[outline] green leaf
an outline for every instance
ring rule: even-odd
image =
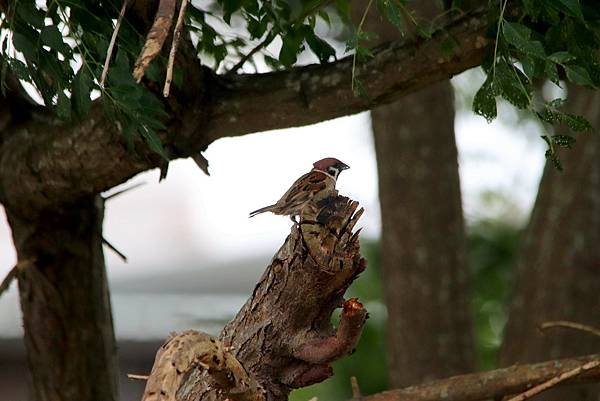
[[[551,62],[545,62],[544,72],[546,76],[549,80],[557,85],[560,83],[557,66]]]
[[[162,143],[156,133],[143,126],[141,129],[141,135],[144,139],[148,145],[150,149],[158,154],[167,161],[169,160]]]
[[[576,132],[586,132],[593,131],[593,127],[589,121],[582,116],[568,113],[558,109],[564,106],[566,100],[562,99],[554,99],[553,101],[549,102],[543,110],[537,114],[540,119],[550,124],[556,125],[557,124],[565,124],[572,130]]]
[[[305,30],[305,39],[312,52],[318,57],[321,63],[325,63],[329,61],[332,57],[335,57],[335,49],[325,41],[316,36],[313,30],[308,27]]]
[[[575,138],[569,135],[565,135],[555,134],[557,135],[552,135],[551,139],[554,144],[561,147],[568,148],[572,148],[572,145],[576,142]]]
[[[231,20],[231,15],[240,9],[242,5],[243,1],[244,0],[224,0],[222,1],[223,5],[223,13],[224,11],[223,20],[228,24],[230,24]]]
[[[393,0],[377,0],[377,7],[380,13],[385,16],[388,21],[392,24],[399,30],[402,32],[404,31],[404,20],[402,14],[402,10],[397,3]]]
[[[265,19],[260,20],[252,16],[248,16],[247,21],[247,28],[251,39],[261,38],[267,30],[268,25],[268,21]]]
[[[562,163],[561,162],[557,154],[555,153],[550,149],[546,150],[545,155],[545,156],[547,160],[549,160],[558,171],[563,171]]]
[[[19,17],[29,24],[36,28],[42,28],[44,25],[44,17],[45,13],[41,10],[35,7],[35,2],[31,1],[21,1],[17,3],[16,10]]]
[[[595,87],[588,72],[584,67],[577,65],[565,65],[564,67],[568,80],[578,85],[588,86]]]
[[[21,61],[17,59],[10,59],[8,62],[11,70],[16,76],[18,78],[31,83],[32,81],[31,77],[30,72],[26,64]]]
[[[72,92],[71,101],[73,110],[79,119],[83,119],[89,112],[91,105],[91,100],[90,96],[91,90],[91,78],[87,70],[87,66],[83,64],[75,76],[72,85]]]
[[[65,95],[64,91],[59,91],[57,99],[56,110],[57,116],[64,121],[69,121],[71,117],[71,101],[69,97]]]
[[[42,28],[40,35],[41,42],[49,47],[53,50],[57,51],[61,53],[65,56],[69,55],[71,52],[71,48],[63,41],[63,37],[57,27],[53,25],[49,25]]]
[[[532,96],[532,88],[526,76],[519,70],[515,67],[505,62],[498,62],[496,66],[494,86],[497,92],[504,98],[517,107],[521,109],[526,109],[530,104]]]
[[[496,96],[492,83],[491,76],[489,76],[484,83],[480,88],[475,95],[473,102],[473,111],[477,114],[483,116],[487,121],[489,123],[497,117],[497,109],[495,96]]]
[[[548,59],[554,62],[555,63],[561,64],[569,62],[575,59],[575,56],[566,51],[558,51],[548,56]]]
[[[570,114],[569,113],[565,113],[562,121],[574,131],[579,132],[588,132],[593,131],[593,127],[589,121],[585,118],[583,116]]]
[[[551,6],[569,16],[577,18],[583,22],[584,18],[579,0],[546,0],[546,4]]]
[[[28,61],[34,61],[36,58],[37,50],[33,43],[24,35],[16,31],[13,35],[13,44],[16,49],[21,52]]]
[[[294,64],[297,60],[297,56],[303,49],[303,45],[304,37],[302,34],[301,30],[296,30],[290,29],[283,37],[282,42],[282,46],[279,55],[279,61],[286,66],[290,66]]]
[[[506,22],[502,23],[503,35],[507,42],[512,45],[520,51],[526,54],[532,55],[541,58],[545,58],[546,56],[542,42],[530,40],[533,32],[527,27],[518,23]]]

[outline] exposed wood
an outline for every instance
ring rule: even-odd
[[[331,64],[313,65],[275,73],[218,77],[191,58],[196,54],[183,48],[177,53],[188,52],[182,60],[188,84],[177,95],[168,97],[173,114],[166,123],[169,129],[161,138],[174,158],[196,154],[218,138],[287,127],[300,126],[355,113],[396,100],[400,97],[477,65],[481,62],[491,43],[486,37],[487,19],[486,8],[464,14],[448,23],[429,40],[396,41],[376,49],[374,58],[358,68],[358,78],[362,80],[370,99],[355,97],[351,89],[352,58],[346,58]],[[120,135],[110,121],[106,121],[97,104],[88,119],[75,127],[35,122],[12,126],[10,138],[0,147],[0,202],[29,216],[39,210],[74,201],[80,197],[101,192],[121,183],[136,174],[159,165],[161,159],[141,145],[136,153],[129,152]],[[447,59],[440,48],[450,35],[458,43],[453,57]]]
[[[300,225],[295,224],[285,242],[275,255],[254,290],[252,295],[233,320],[227,324],[218,338],[243,366],[249,377],[255,380],[263,390],[267,401],[284,401],[292,389],[303,387],[322,381],[332,375],[330,363],[352,352],[358,341],[368,313],[357,299],[344,300],[343,295],[350,284],[365,267],[365,260],[360,257],[358,235],[352,231],[362,213],[357,203],[342,196],[323,200],[316,212],[311,211],[301,217]],[[226,391],[214,392],[214,388],[223,388],[207,382],[212,375],[209,367],[193,370],[183,380],[176,397],[177,401],[231,400]],[[338,307],[342,308],[341,319],[337,329],[332,326],[331,315]],[[244,392],[243,398],[248,400],[248,393]]]
[[[231,350],[220,341],[205,333],[190,330],[182,333],[170,336],[157,352],[152,371],[148,377],[142,401],[175,401],[177,397],[177,392],[192,370],[196,369],[201,372],[203,398],[242,401],[264,401],[264,390],[247,373],[236,358],[232,355]]]
[[[134,78],[139,82],[143,76],[151,61],[159,54],[166,39],[169,35],[176,6],[176,0],[160,0],[153,24],[149,31],[144,45],[135,63],[133,74]]]

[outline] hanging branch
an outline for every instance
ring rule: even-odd
[[[143,76],[151,61],[159,54],[166,39],[170,31],[176,6],[176,0],[160,0],[153,24],[149,31],[144,45],[135,63],[133,74],[135,80],[139,82]]]

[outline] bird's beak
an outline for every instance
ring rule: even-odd
[[[350,168],[350,167],[342,162],[343,163],[340,163],[339,167],[341,170],[345,170]]]

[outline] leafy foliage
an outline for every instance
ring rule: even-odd
[[[164,55],[154,59],[146,75],[146,80],[159,85],[139,85],[131,79],[132,66],[144,42],[148,27],[129,11],[124,18],[105,85],[100,85],[99,80],[117,17],[124,0],[47,0],[18,0],[7,3],[0,17],[4,32],[1,43],[3,84],[6,72],[33,85],[47,107],[53,109],[58,117],[69,123],[79,122],[94,108],[92,98],[100,97],[103,109],[109,118],[117,123],[130,144],[141,138],[154,150],[167,158],[159,138],[166,119],[165,105],[151,88],[162,84],[166,67]],[[213,68],[217,73],[230,74],[253,65],[255,71],[286,69],[306,60],[300,55],[312,53],[321,63],[333,62],[338,55],[327,29],[337,24],[347,27],[334,39],[347,41],[344,53],[353,55],[353,80],[349,83],[357,95],[368,96],[354,72],[360,64],[373,56],[367,45],[374,36],[362,29],[367,13],[378,12],[403,33],[408,28],[423,40],[430,38],[434,29],[445,17],[423,22],[413,13],[410,0],[368,0],[359,14],[351,13],[351,0],[215,0],[203,2],[191,2],[186,12],[186,30],[192,39],[201,62]],[[490,3],[490,21],[496,40],[493,54],[484,66],[488,77],[474,99],[473,110],[490,121],[497,116],[496,99],[501,96],[520,109],[528,110],[546,124],[562,124],[575,131],[587,131],[592,128],[583,118],[563,113],[557,103],[540,103],[533,94],[534,82],[547,79],[559,85],[564,81],[593,88],[600,86],[600,3],[594,0],[523,0],[511,3],[507,10],[507,0]],[[559,160],[555,148],[574,141],[552,140],[556,134],[548,133],[548,158]],[[354,28],[350,15],[362,15]],[[462,1],[454,0],[452,9],[442,16],[448,16]],[[175,84],[182,82],[181,73],[175,70]],[[447,49],[455,45],[449,37],[443,45]]]
[[[508,17],[505,12],[508,0],[501,0],[498,5],[499,9],[496,31],[496,42],[493,57],[485,66],[488,77],[474,98],[473,110],[490,121],[496,117],[496,97],[500,96],[520,109],[528,110],[543,123],[553,125],[566,125],[572,132],[592,131],[592,125],[581,116],[575,116],[560,110],[564,103],[561,99],[539,104],[532,95],[532,86],[536,81],[549,80],[558,85],[564,85],[563,80],[573,84],[596,89],[600,86],[600,38],[598,29],[600,25],[600,5],[597,1],[583,0],[522,0],[521,13],[516,17]],[[546,156],[558,169],[562,169],[556,147],[571,147],[575,140],[574,136],[562,134],[558,135],[549,134],[543,137],[548,145]]]
[[[75,123],[86,118],[92,108],[92,98],[101,95],[103,108],[109,120],[117,122],[128,142],[132,145],[136,138],[143,138],[151,149],[167,158],[157,134],[164,127],[161,121],[166,115],[162,102],[150,91],[132,80],[130,60],[135,58],[142,44],[143,36],[130,24],[126,24],[119,32],[117,57],[108,74],[108,84],[105,88],[98,83],[113,27],[112,21],[117,18],[120,6],[117,2],[106,1],[102,2],[63,0],[54,0],[39,8],[34,0],[20,0],[11,3],[2,22],[7,25],[11,33],[3,37],[2,46],[3,62],[16,77],[34,85],[46,106],[55,110],[57,116],[68,123]],[[6,78],[3,74],[2,81],[3,85]]]

